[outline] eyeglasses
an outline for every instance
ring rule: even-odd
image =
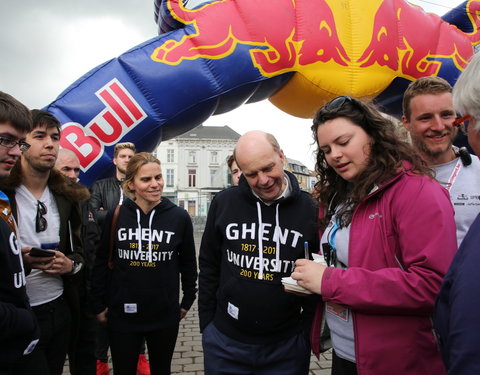
[[[459,126],[464,122],[470,120],[471,120],[472,116],[467,114],[467,115],[458,118],[453,122],[453,126]]]
[[[11,148],[15,147],[18,144],[19,147],[22,152],[26,151],[32,146],[24,141],[17,141],[10,138],[0,136],[0,145],[5,147],[7,148]]]
[[[340,96],[336,98],[327,103],[324,107],[324,109],[330,111],[339,109],[347,102],[354,104],[354,100],[351,97],[347,96]]]
[[[37,211],[36,215],[35,228],[36,232],[41,232],[46,230],[47,228],[47,221],[44,215],[46,215],[47,211],[46,205],[42,202],[38,200],[37,201]]]

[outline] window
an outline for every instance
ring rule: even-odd
[[[187,210],[188,212],[191,216],[195,216],[196,214],[196,201],[194,200],[188,200],[188,206]]]
[[[217,174],[217,169],[210,169],[210,186],[212,187],[216,186],[215,182],[216,172]]]
[[[211,156],[210,161],[213,164],[218,164],[218,152],[216,151],[211,151],[210,156]]]
[[[169,163],[173,163],[174,161],[174,149],[167,149],[167,162]]]
[[[188,172],[188,186],[191,187],[196,187],[196,170],[194,169],[189,169]]]
[[[192,164],[196,163],[196,151],[188,151],[188,163],[194,163]]]
[[[167,169],[166,172],[166,186],[169,187],[173,187],[174,185],[174,169]]]

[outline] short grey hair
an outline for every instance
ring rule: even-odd
[[[455,110],[464,115],[468,114],[474,117],[476,121],[476,128],[480,129],[480,53],[476,53],[471,59],[467,67],[460,75],[453,88],[453,103]]]

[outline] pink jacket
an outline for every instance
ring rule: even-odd
[[[421,177],[404,171],[372,193],[357,208],[351,222],[348,269],[328,268],[322,278],[322,300],[348,306],[352,310],[353,318],[358,375],[417,375],[441,375],[445,373],[432,329],[431,315],[442,280],[457,248],[454,217],[454,213],[447,191],[436,182],[427,177]],[[312,329],[312,349],[318,357],[320,325],[323,312],[322,302],[320,303]]]

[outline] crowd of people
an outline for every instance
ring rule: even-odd
[[[400,123],[384,115],[375,104],[347,96],[338,96],[319,108],[313,120],[312,135],[317,148],[315,169],[318,178],[312,193],[302,191],[295,176],[284,168],[286,157],[274,136],[259,130],[243,133],[227,161],[232,177],[232,186],[217,193],[211,203],[197,258],[191,219],[187,212],[162,195],[164,184],[160,160],[129,142],[116,144],[113,157],[115,176],[95,182],[89,190],[79,182],[80,164],[75,152],[60,148],[61,123],[44,110],[31,110],[8,94],[0,92],[0,270],[0,374],[29,375],[61,375],[68,357],[71,375],[108,375],[108,349],[111,355],[115,375],[169,375],[180,323],[196,300],[198,279],[198,306],[205,375],[308,375],[311,352],[318,354],[332,347],[332,375],[480,374],[480,324],[477,316],[480,282],[476,274],[480,258],[480,118],[480,54],[476,54],[453,86],[439,77],[424,77],[410,83],[403,96],[403,115]],[[458,145],[458,137],[467,133],[469,147]],[[403,124],[409,137],[400,136],[397,128]],[[291,280],[290,288],[283,287],[286,279]]]

